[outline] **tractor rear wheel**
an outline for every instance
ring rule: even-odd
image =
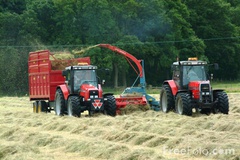
[[[170,111],[170,110],[174,108],[174,98],[170,87],[168,86],[170,85],[163,85],[160,95],[160,99],[161,107],[162,111],[166,113]]]
[[[217,104],[213,107],[215,107],[215,110],[217,110],[222,113],[224,114],[228,114],[229,110],[229,103],[228,96],[225,92],[221,91],[222,92],[218,92],[215,94],[215,98],[219,99],[218,100]]]
[[[107,103],[104,107],[104,112],[108,115],[112,116],[116,116],[116,101],[114,96],[110,95],[106,96],[107,99]]]
[[[183,115],[191,116],[192,114],[191,98],[189,94],[187,93],[181,93],[177,94],[175,107],[176,107],[175,109],[178,114]]]
[[[81,116],[81,112],[80,99],[78,96],[71,96],[70,98],[69,96],[67,107],[69,117],[70,116],[80,117]]]
[[[55,104],[54,108],[56,116],[57,115],[59,115],[59,116],[64,114],[65,102],[63,94],[61,90],[62,89],[57,89],[55,96]]]

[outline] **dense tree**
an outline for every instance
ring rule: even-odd
[[[172,63],[178,57],[183,60],[191,56],[195,56],[207,60],[212,63],[217,61],[220,65],[220,69],[216,74],[215,78],[226,80],[236,80],[240,78],[240,65],[237,60],[240,59],[240,45],[239,41],[240,33],[240,2],[236,0],[177,0],[173,1],[165,0],[102,0],[100,1],[92,0],[4,0],[0,2],[0,77],[0,93],[5,94],[7,90],[10,94],[23,93],[28,91],[27,78],[27,62],[28,52],[41,49],[60,50],[78,50],[101,43],[109,43],[117,46],[137,57],[137,59],[143,59],[145,63],[145,72],[148,84],[156,86],[160,86],[163,80],[171,77],[170,67]],[[102,68],[111,68],[110,77],[107,77],[108,84],[116,87],[121,86],[130,86],[136,77],[135,73],[123,57],[106,49],[95,48],[90,50],[83,55],[75,55],[78,56],[91,56],[92,63]]]
[[[233,38],[239,36],[239,32],[238,28],[236,24],[232,23],[231,14],[231,5],[223,0],[214,0],[210,1],[206,0],[188,0],[187,4],[192,15],[190,19],[192,26],[198,36],[203,40],[207,47],[205,51],[205,55],[209,58],[210,62],[217,62],[221,65],[218,75],[219,78],[228,79],[236,79],[238,74],[239,67],[240,67],[238,63],[234,62],[235,60],[240,58],[239,51],[239,39]],[[226,72],[226,70],[231,70],[231,72]]]
[[[67,0],[54,0],[54,4],[57,10],[53,18],[56,22],[56,29],[57,33],[55,43],[66,44],[73,44],[77,45],[82,44],[110,43],[114,43],[114,34],[118,33],[117,27],[109,9],[110,6],[106,0],[99,1],[89,0],[82,0],[78,1],[72,0],[71,1]]]
[[[44,42],[43,43],[46,45],[53,44],[53,43],[56,38],[53,38],[56,36],[55,33],[58,32],[55,27],[56,26],[56,22],[54,21],[53,17],[56,13],[56,10],[52,1],[52,0],[45,1],[39,0],[35,0],[33,1],[29,0],[29,1],[27,4],[27,9],[24,13],[24,14],[26,18],[30,23],[34,23],[35,26],[32,25],[34,24],[26,24],[29,28],[26,30],[36,37],[39,41],[38,43]],[[30,32],[34,32],[34,34],[33,34]],[[37,34],[35,33],[36,31],[37,33]]]
[[[127,85],[129,86],[133,85],[134,80],[138,77],[139,73],[139,71],[135,63],[131,60],[127,59],[121,55],[122,56],[117,55],[113,62],[115,71],[119,71],[115,73],[117,77],[119,75],[119,76],[122,80],[122,85],[126,87]],[[142,44],[136,36],[132,36],[128,35],[130,36],[125,36],[120,39],[116,44],[117,45],[122,49],[136,57],[139,57],[136,59],[140,59],[141,52],[141,48]],[[115,79],[115,84],[117,83],[117,78],[116,76]],[[127,76],[130,81],[128,84],[127,81]],[[137,74],[129,74],[135,72]],[[136,48],[136,43],[139,46],[137,47]],[[139,84],[139,80],[138,83],[136,84]]]
[[[23,13],[23,12],[26,8],[26,4],[25,0],[4,0],[0,1],[0,12],[8,12],[20,14]]]

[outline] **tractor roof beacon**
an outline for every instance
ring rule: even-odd
[[[172,72],[173,70],[172,80],[167,80],[163,82],[163,84],[160,95],[160,103],[162,111],[166,113],[173,109],[177,114],[192,116],[192,108],[199,112],[207,114],[214,113],[221,113],[228,114],[229,108],[228,96],[223,90],[217,89],[213,90],[210,83],[209,76],[207,76],[208,66],[207,62],[198,60],[197,58],[190,58],[186,61],[177,61],[172,64]],[[215,63],[215,69],[218,69],[218,65]]]

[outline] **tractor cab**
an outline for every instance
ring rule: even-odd
[[[98,84],[96,72],[97,67],[96,66],[88,65],[79,65],[77,66],[70,66],[65,68],[62,75],[65,76],[66,81],[64,82],[67,84],[71,94],[79,94],[80,91],[82,87],[85,88],[98,88]]]
[[[207,62],[203,61],[198,61],[197,58],[189,58],[188,61],[182,61],[174,62],[172,66],[173,72],[173,79],[177,85],[179,89],[187,89],[190,82],[197,81],[207,81]]]

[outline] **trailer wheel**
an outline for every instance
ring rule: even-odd
[[[36,102],[33,102],[33,113],[37,113],[37,111],[38,101],[34,101]]]
[[[70,98],[69,96],[67,108],[68,112],[68,115],[71,116],[80,117],[81,115],[81,111],[80,100],[78,96],[71,96]]]
[[[174,98],[170,88],[169,85],[163,85],[160,95],[160,102],[162,111],[165,113],[169,112],[170,110],[174,108]]]
[[[63,115],[64,111],[65,103],[64,97],[62,92],[61,89],[57,89],[55,96],[55,107],[54,105],[55,114],[61,116],[59,115]]]
[[[114,96],[110,95],[106,96],[107,99],[107,103],[104,107],[104,112],[108,115],[112,116],[116,116],[116,101]]]
[[[217,110],[222,113],[224,114],[228,114],[229,110],[229,104],[228,95],[224,92],[217,92],[215,98],[219,99],[218,100],[217,104],[213,107],[215,107],[215,110]]]
[[[38,101],[37,109],[37,113],[45,112],[46,113],[48,111],[47,107],[47,103],[44,101]]]
[[[175,107],[176,107],[175,109],[178,114],[183,115],[191,116],[192,114],[191,98],[189,94],[185,93],[181,93],[177,94]]]

